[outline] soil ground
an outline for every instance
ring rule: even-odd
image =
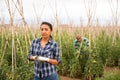
[[[82,79],[71,78],[63,76],[59,77],[62,79],[60,80],[80,80]]]
[[[119,68],[107,67],[106,69],[105,67],[104,73],[112,72],[115,71],[119,73],[120,73],[120,69]],[[61,80],[82,80],[80,79],[72,78],[64,76],[60,76]]]

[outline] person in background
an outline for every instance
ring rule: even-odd
[[[85,37],[80,36],[82,35],[77,35],[75,40],[74,41],[74,45],[75,49],[79,49],[80,47],[82,42],[86,43],[85,44],[85,46],[89,47],[90,45],[90,41]]]
[[[89,59],[89,50],[90,42],[86,37],[82,37],[82,36],[78,34],[76,37],[76,39],[74,41],[75,53],[77,53],[77,55],[75,54],[78,60],[79,60],[79,64],[81,64],[79,66],[81,70],[82,75],[84,75],[85,71],[85,67],[87,62]]]
[[[58,80],[58,75],[57,71],[56,66],[57,65],[61,62],[60,55],[60,50],[58,45],[57,42],[53,41],[52,38],[51,33],[52,35],[53,28],[51,24],[52,23],[46,22],[42,22],[40,26],[41,37],[33,40],[31,45],[30,50],[28,54],[28,58],[30,61],[34,61],[34,80]]]

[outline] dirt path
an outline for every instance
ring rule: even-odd
[[[61,76],[61,78],[60,76],[61,80],[81,80],[81,79],[69,78],[70,77]]]
[[[120,73],[120,69],[115,67],[116,68],[112,67],[106,67],[104,71],[104,73],[108,72],[106,73],[116,71],[119,73]],[[60,76],[61,80],[82,80],[80,79],[73,78],[62,76]]]
[[[112,67],[107,67],[104,69],[104,73],[107,72],[113,72],[114,71],[120,73],[120,68]]]

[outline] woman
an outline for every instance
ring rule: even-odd
[[[42,22],[40,28],[42,37],[37,39],[34,39],[31,46],[30,51],[28,55],[28,59],[31,61],[34,61],[34,73],[35,77],[34,75],[34,80],[58,80],[58,74],[56,69],[56,65],[60,63],[60,50],[58,44],[52,40],[51,33],[52,35],[53,28],[51,24],[47,22]]]

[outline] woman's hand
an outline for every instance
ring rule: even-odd
[[[46,57],[38,56],[30,56],[30,60],[32,61],[36,60],[37,61],[45,61],[55,65],[59,64],[57,63],[59,62],[55,59],[50,59]]]
[[[30,60],[32,60],[32,61],[36,59],[37,56],[30,56]]]
[[[59,62],[55,59],[49,59],[49,61],[48,62],[52,64],[57,65],[58,63]]]

